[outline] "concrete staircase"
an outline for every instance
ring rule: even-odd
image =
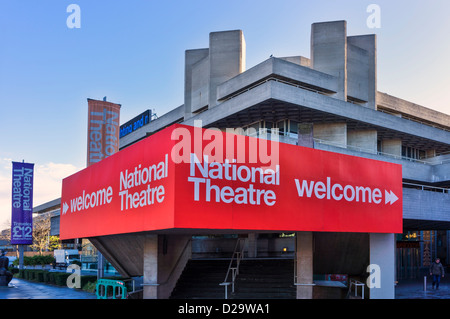
[[[241,261],[239,276],[238,274],[235,284],[235,294],[231,294],[231,286],[228,287],[228,299],[295,299],[296,291],[294,284],[294,261],[291,259],[245,259]],[[224,299],[225,292],[225,288],[219,285],[224,279],[229,264],[229,260],[225,259],[219,260],[190,260],[183,271],[171,296],[171,299]]]
[[[236,279],[235,288],[235,294],[230,298],[237,299],[296,299],[296,289],[294,285],[294,259],[244,259],[241,263],[239,274]]]
[[[171,299],[224,299],[224,287],[218,285],[224,280],[230,261],[229,259],[198,259],[200,260],[193,259],[189,260],[178,281],[171,295]]]

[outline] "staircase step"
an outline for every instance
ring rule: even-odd
[[[231,295],[231,287],[228,288],[228,295],[230,299],[291,299],[296,297],[296,289],[293,284],[294,278],[294,265],[293,260],[285,259],[245,259],[240,262],[239,274],[236,279],[235,286],[235,293]],[[171,296],[174,299],[180,298],[185,299],[224,299],[224,287],[219,285],[224,279],[231,260],[205,260],[190,260],[181,275]],[[232,280],[229,276],[228,281]]]

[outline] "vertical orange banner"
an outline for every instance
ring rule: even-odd
[[[94,164],[113,154],[119,150],[120,117],[120,104],[111,103],[111,102],[88,99],[88,123],[87,146],[87,166]]]

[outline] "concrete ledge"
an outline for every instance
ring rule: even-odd
[[[433,173],[434,167],[426,164],[399,159],[392,157],[380,155],[357,151],[331,145],[319,143],[315,143],[315,148],[318,149],[333,152],[354,156],[366,158],[387,162],[394,163],[402,165],[402,170],[403,178],[407,180],[411,180],[429,183],[435,182],[436,177]]]
[[[256,87],[249,91],[239,95],[232,99],[226,101],[217,106],[202,113],[192,117],[182,123],[186,125],[194,125],[194,120],[202,120],[203,127],[206,127],[216,122],[229,116],[233,115],[246,109],[270,99],[272,95],[271,90],[271,82],[268,82]]]
[[[317,71],[305,66],[303,66],[281,59],[275,58],[271,58],[225,82],[218,86],[217,91],[217,96],[219,100],[225,99],[265,79],[272,77],[288,80],[291,80],[298,84],[302,84],[306,87],[323,91],[330,93],[335,93],[337,90],[337,85],[336,78],[328,74]]]
[[[448,163],[445,163],[433,166],[433,178],[434,182],[443,182],[450,181],[450,162],[446,162]]]
[[[394,112],[397,112],[401,114],[406,114],[415,117],[424,121],[428,121],[450,128],[450,115],[407,101],[390,95],[382,92],[377,92],[377,99],[378,105]]]
[[[59,198],[45,203],[41,205],[37,206],[33,208],[33,213],[44,213],[52,210],[59,209],[61,205],[61,198]]]
[[[299,105],[320,111],[332,114],[359,122],[362,122],[372,126],[378,127],[405,134],[427,139],[445,144],[450,145],[450,132],[412,121],[387,114],[371,109],[312,92],[281,83],[275,82],[271,82],[272,92],[272,98],[277,100]]]
[[[424,220],[431,221],[450,222],[450,194],[430,191],[424,191],[415,189],[403,188],[403,218],[405,219]]]

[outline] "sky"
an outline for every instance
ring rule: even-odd
[[[246,43],[246,64],[248,69],[273,56],[310,56],[310,32],[312,22],[347,20],[348,35],[377,34],[378,44],[378,90],[445,113],[450,114],[450,37],[450,0],[375,1],[351,0],[281,0],[277,1],[229,0],[225,1],[207,0],[175,1],[131,0],[127,1],[111,0],[0,0],[0,230],[7,227],[11,213],[11,161],[35,162],[34,193],[34,206],[60,197],[62,179],[86,167],[87,113],[87,98],[100,99],[106,96],[108,101],[121,104],[121,124],[149,108],[159,116],[184,103],[184,53],[186,49],[208,48],[209,32],[239,29],[243,31]],[[374,28],[366,22],[374,12],[366,10],[370,4],[376,4],[380,10],[378,25]],[[70,28],[74,11],[66,9],[73,3],[79,6],[79,28]]]

